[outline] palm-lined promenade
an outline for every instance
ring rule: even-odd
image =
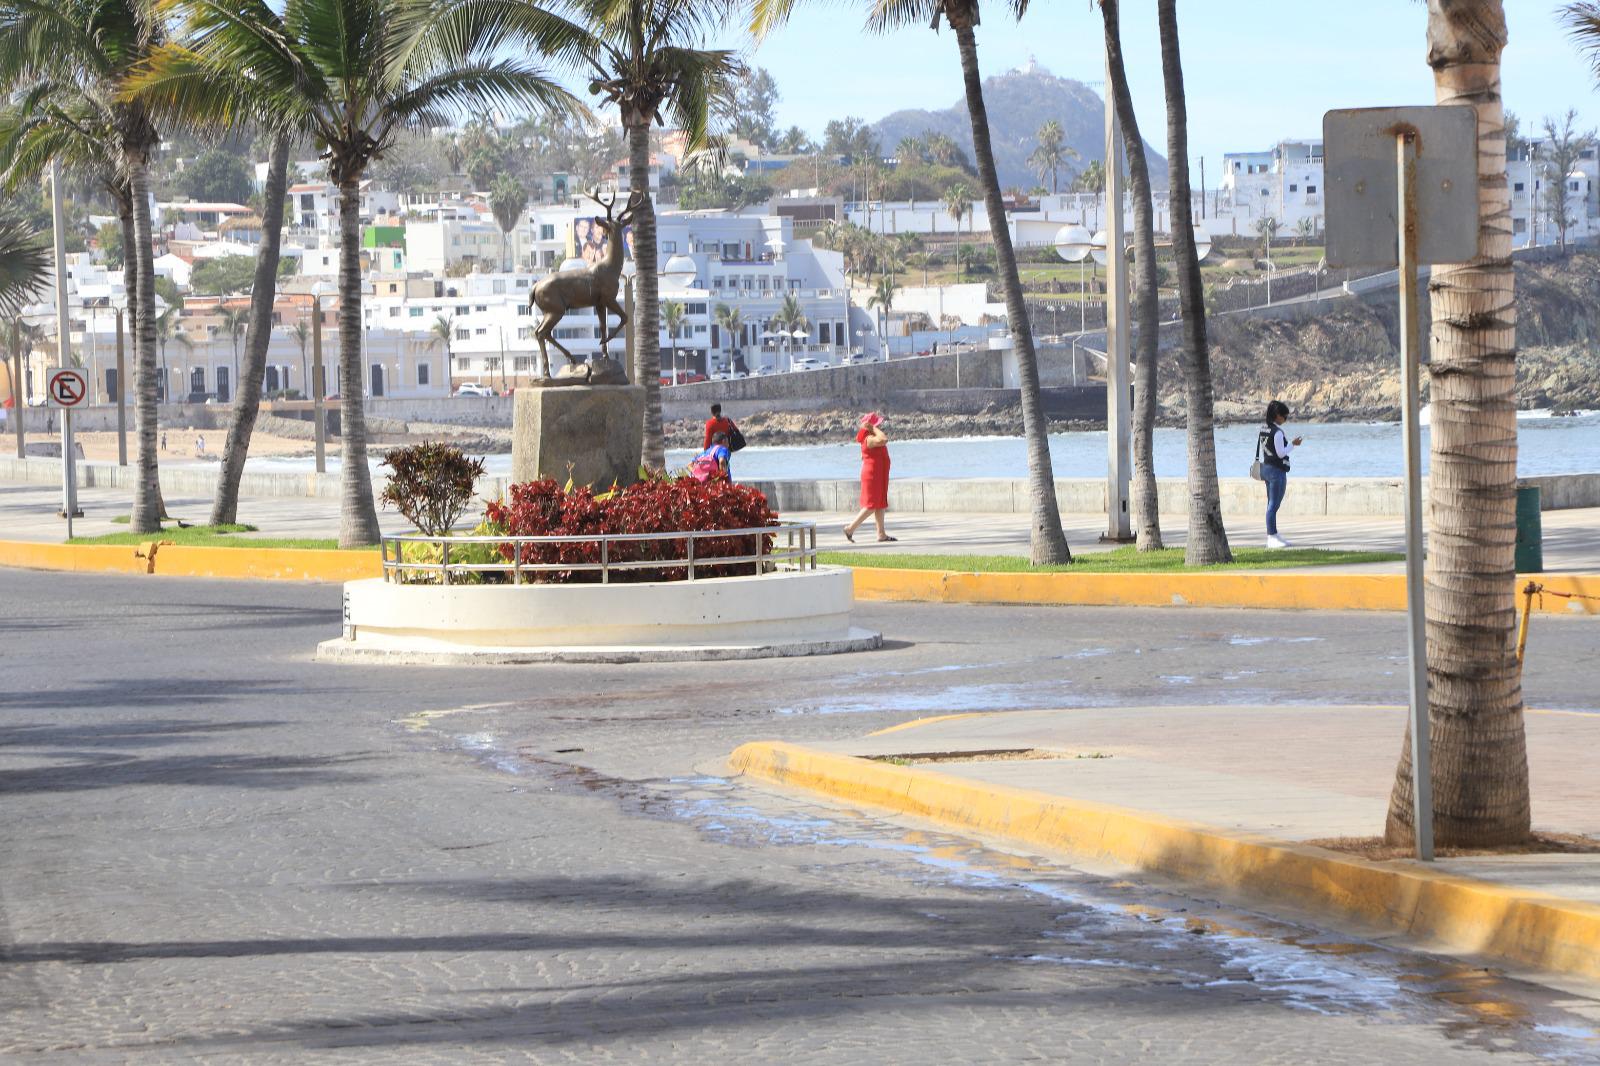
[[[1094,3],[1085,55],[1106,85],[1013,130],[1039,72],[985,81],[990,43],[1041,18],[1025,4],[873,0],[857,11],[869,36],[936,31],[958,107],[892,139],[853,116],[780,132],[777,81],[753,60],[819,12],[792,0],[0,0],[0,295],[14,484],[0,490],[9,646],[0,785],[18,804],[0,862],[0,950],[21,989],[0,1046],[19,1057],[428,1060],[954,1061],[1469,1061],[1493,1054],[1581,1058],[1600,1042],[1600,915],[1585,885],[1600,853],[1581,770],[1595,708],[1584,674],[1600,589],[1591,537],[1596,475],[1562,455],[1519,466],[1519,405],[1570,414],[1586,394],[1594,270],[1595,140],[1571,111],[1528,138],[1501,98],[1509,17],[1501,0],[1430,0],[1409,13],[1415,79],[1477,132],[1462,154],[1459,252],[1427,274],[1427,519],[1381,484],[1321,482],[1282,401],[1388,403],[1418,304],[1412,285],[1338,260],[1341,146],[1282,140],[1267,159],[1232,152],[1215,186],[1197,149],[1221,115],[1187,5]],[[716,405],[689,473],[667,451],[708,397],[758,434],[768,397],[820,425],[843,416],[860,486],[824,475],[752,483],[760,455]],[[1015,421],[1013,467],[952,487],[898,459],[894,404]],[[1051,420],[1080,419],[1087,397],[1105,408],[1107,478],[1064,479]],[[130,431],[124,465],[74,468],[68,417]],[[1254,437],[1271,493],[1295,484],[1293,548],[1262,508],[1244,437]],[[1553,15],[1574,55],[1600,56],[1600,6],[1572,2]],[[510,474],[424,435],[505,431]],[[267,472],[263,454],[310,423],[317,473]],[[1222,423],[1243,403],[1270,423],[1242,436]],[[1196,901],[1218,893],[1303,926]],[[871,512],[877,540],[842,550]]]

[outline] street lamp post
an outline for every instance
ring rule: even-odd
[[[322,299],[324,284],[319,281],[312,286],[313,306],[313,326],[312,333],[313,355],[311,391],[312,390],[315,451],[315,471],[320,474],[326,472],[326,431],[324,397],[325,393],[325,376],[322,347]]]
[[[1086,283],[1084,277],[1084,266],[1091,253],[1093,239],[1083,226],[1075,224],[1063,225],[1054,238],[1057,254],[1064,260],[1078,263],[1080,279],[1080,334],[1086,330]]]

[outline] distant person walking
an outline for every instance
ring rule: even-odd
[[[888,506],[887,493],[890,468],[890,459],[887,446],[888,440],[884,427],[885,419],[876,411],[863,416],[856,438],[862,453],[860,512],[842,529],[846,539],[853,543],[855,530],[870,516],[874,519],[878,542],[891,542],[898,539],[887,534],[885,528],[885,512]]]
[[[720,404],[711,404],[710,409],[711,417],[705,422],[702,449],[711,448],[715,437],[719,432],[726,435],[731,439],[735,426],[731,419],[722,416],[722,408]]]
[[[205,447],[205,439],[203,435],[198,435],[196,439],[196,457],[204,457],[206,452]]]
[[[1289,416],[1289,408],[1283,401],[1273,400],[1268,405],[1263,427],[1258,438],[1258,450],[1262,467],[1261,473],[1267,489],[1266,527],[1268,548],[1287,548],[1292,546],[1278,534],[1277,515],[1286,492],[1290,464],[1289,457],[1293,449],[1302,443],[1303,437],[1288,438],[1282,427]]]

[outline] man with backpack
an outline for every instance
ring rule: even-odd
[[[690,462],[689,474],[698,482],[707,482],[715,480],[731,481],[729,438],[726,432],[717,432],[707,447]]]
[[[702,449],[710,448],[717,433],[729,434],[730,439],[735,427],[733,420],[723,417],[721,403],[715,403],[710,406],[711,417],[705,422]]]

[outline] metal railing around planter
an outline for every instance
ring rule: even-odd
[[[380,542],[384,580],[397,583],[417,583],[420,575],[439,575],[429,583],[451,584],[465,575],[510,574],[510,584],[518,585],[537,580],[537,575],[544,572],[599,572],[599,583],[611,583],[613,572],[627,570],[685,570],[687,581],[697,580],[696,570],[748,564],[755,575],[782,569],[817,569],[816,525],[812,522],[785,521],[763,527],[656,533],[543,536],[469,535],[463,536],[433,536],[417,533],[383,536]],[[598,562],[561,561],[547,563],[523,562],[524,546],[553,546],[568,544],[598,545]],[[683,541],[685,555],[679,558],[613,559],[613,547],[622,543]],[[722,538],[748,538],[754,550],[752,554],[696,556],[696,541]],[[513,545],[510,562],[496,549],[496,562],[450,560],[451,549],[480,544],[496,547]],[[405,545],[431,545],[438,553],[438,561],[407,561]],[[771,549],[765,544],[768,536],[774,538]]]

